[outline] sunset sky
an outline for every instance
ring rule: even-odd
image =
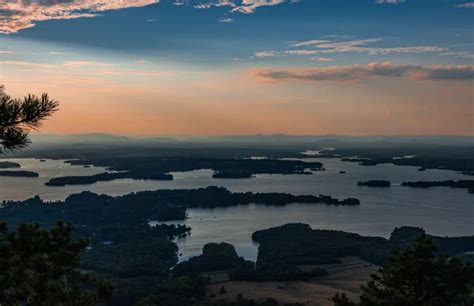
[[[11,96],[20,97],[26,94],[47,92],[61,103],[61,110],[43,126],[43,133],[108,133],[138,135],[205,135],[273,133],[302,134],[389,135],[413,134],[474,135],[474,3],[466,0],[148,0],[0,0],[0,81]]]

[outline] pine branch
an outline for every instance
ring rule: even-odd
[[[13,150],[22,149],[26,147],[30,142],[28,135],[28,131],[32,129],[36,131],[44,120],[58,110],[59,104],[56,100],[52,99],[45,93],[40,97],[30,94],[21,99],[12,99],[9,95],[4,92],[3,84],[0,88],[0,153]]]

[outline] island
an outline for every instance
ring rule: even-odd
[[[19,168],[22,166],[18,163],[14,162],[0,162],[0,169],[18,168]]]
[[[365,166],[375,166],[379,164],[380,162],[367,158],[342,158],[341,161],[352,162],[356,162],[360,164],[358,165]]]
[[[35,172],[27,171],[0,171],[0,176],[15,177],[25,177],[30,178],[39,177],[39,174]]]
[[[46,186],[59,186],[63,187],[69,185],[88,185],[96,183],[100,181],[110,181],[120,179],[131,178],[139,180],[173,180],[173,176],[171,174],[161,173],[154,173],[150,171],[149,173],[141,172],[143,173],[134,173],[130,171],[125,172],[109,172],[97,174],[89,176],[72,176],[53,178],[45,183]]]
[[[382,180],[371,180],[363,182],[359,181],[357,184],[358,186],[377,187],[382,187],[384,188],[391,187],[391,183],[390,181]]]
[[[229,169],[227,170],[221,173],[221,171],[214,173],[212,177],[216,179],[234,179],[251,178],[255,176],[251,172],[244,169]]]
[[[472,193],[472,190],[474,190],[474,180],[458,180],[456,181],[452,180],[449,180],[445,181],[422,181],[408,182],[404,182],[400,185],[407,187],[418,188],[424,188],[441,187],[441,186],[453,188],[467,189],[468,193]]]
[[[342,161],[355,162],[365,166],[384,164],[391,164],[401,166],[411,166],[416,167],[422,171],[429,169],[442,169],[468,173],[474,173],[474,147],[471,140],[471,145],[426,145],[411,143],[401,143],[389,145],[378,143],[370,143],[362,145],[352,145],[346,144],[331,150],[322,150],[321,153],[326,157],[330,157],[335,158],[342,155]]]
[[[324,171],[322,163],[316,162],[307,162],[296,160],[264,159],[224,159],[216,158],[146,157],[128,157],[126,158],[105,158],[73,160],[68,160],[65,162],[74,165],[104,167],[113,172],[106,172],[94,175],[86,176],[78,176],[60,177],[52,179],[44,184],[48,186],[83,185],[89,184],[93,184],[100,181],[109,181],[117,179],[158,180],[173,180],[172,172],[195,171],[193,170],[209,169],[214,171],[213,178],[220,179],[248,179],[253,177],[258,174],[310,175],[313,174],[308,169],[315,171]]]
[[[121,220],[132,222],[146,223],[150,220],[164,221],[179,220],[185,220],[187,208],[212,208],[254,204],[259,205],[282,206],[294,203],[331,205],[338,206],[356,206],[361,204],[357,198],[338,199],[325,195],[296,195],[284,193],[267,193],[233,192],[221,187],[210,186],[205,188],[194,189],[143,191],[115,197],[87,192],[71,195],[63,201],[55,202],[48,202],[36,197],[23,201],[5,201],[0,212],[0,220],[6,220],[11,219],[19,221],[33,220],[37,223],[47,223],[53,220],[62,220],[80,224],[92,224],[96,226],[101,226]]]

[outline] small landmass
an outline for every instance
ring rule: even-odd
[[[39,177],[39,174],[35,172],[27,171],[0,171],[0,176],[13,177]]]
[[[357,184],[358,186],[377,187],[385,187],[383,188],[391,187],[391,183],[390,181],[382,180],[371,180],[363,182],[358,182]]]
[[[415,188],[426,188],[439,187],[443,186],[446,187],[455,188],[468,189],[468,193],[473,193],[474,189],[474,180],[460,180],[456,181],[452,180],[447,180],[449,181],[422,181],[408,182],[404,182],[403,181],[402,186]]]
[[[0,162],[0,169],[18,168],[19,168],[22,166],[18,163],[14,162]]]

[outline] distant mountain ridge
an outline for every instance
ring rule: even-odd
[[[88,134],[82,134],[60,135],[35,134],[31,136],[32,141],[39,144],[46,143],[54,143],[71,144],[75,143],[94,144],[94,143],[99,144],[127,143],[138,142],[145,142],[168,141],[177,141],[177,139],[169,137],[159,137],[141,138],[129,136],[118,135],[102,133],[92,133]]]
[[[343,142],[357,144],[361,144],[373,142],[379,144],[396,144],[394,143],[437,145],[474,145],[474,136],[438,136],[434,135],[426,136],[413,136],[409,135],[391,136],[357,136],[335,135],[330,134],[326,135],[298,135],[276,134],[234,135],[210,136],[187,136],[179,137],[157,136],[143,136],[145,137],[118,135],[103,133],[90,133],[88,134],[52,135],[44,134],[33,134],[32,139],[33,143],[54,143],[71,144],[76,143],[91,144],[138,143],[174,142],[207,143],[211,142],[236,143],[280,144],[283,143],[312,143],[317,142],[331,144],[337,144]]]

